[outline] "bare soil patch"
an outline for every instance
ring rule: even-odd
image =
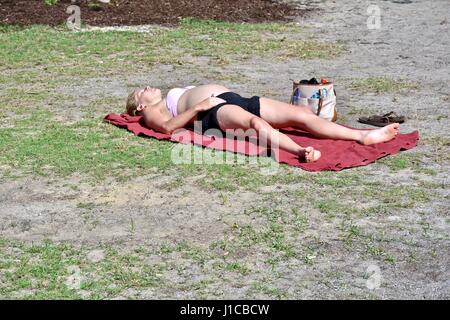
[[[268,0],[112,0],[107,4],[92,0],[77,0],[76,3],[80,8],[83,23],[95,26],[133,25],[152,24],[175,25],[182,17],[192,17],[204,19],[211,19],[235,22],[286,21],[295,16],[300,16],[309,10],[297,9],[285,3],[279,3]],[[69,0],[60,0],[56,5],[48,5],[42,0],[3,0],[0,4],[0,24],[16,24],[20,25],[43,24],[54,26],[64,23],[70,15],[66,13],[67,8],[73,3]]]

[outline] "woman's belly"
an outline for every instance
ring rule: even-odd
[[[177,110],[179,114],[193,107],[205,99],[209,97],[213,94],[216,96],[222,93],[231,91],[229,89],[220,85],[211,84],[207,85],[202,85],[188,90],[182,94],[178,102]]]

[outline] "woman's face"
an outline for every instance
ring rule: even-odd
[[[136,92],[136,98],[138,102],[138,104],[145,106],[151,106],[155,104],[160,101],[162,97],[161,94],[161,90],[156,88],[153,88],[149,86],[147,86],[147,87],[139,89]]]

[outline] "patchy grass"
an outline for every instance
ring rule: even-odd
[[[448,152],[450,145],[450,136],[443,134],[437,135],[433,135],[425,137],[424,142],[432,147],[433,151],[428,156],[436,162],[443,163],[450,160],[450,153]]]
[[[30,113],[27,117],[15,121],[14,128],[0,128],[0,163],[13,170],[17,170],[25,174],[44,175],[50,173],[65,176],[75,173],[87,174],[100,179],[111,174],[121,177],[126,175],[126,170],[130,168],[139,169],[156,167],[161,171],[170,166],[170,142],[158,142],[155,148],[150,147],[144,151],[145,146],[150,146],[156,142],[148,139],[132,139],[135,141],[128,141],[132,137],[129,133],[102,122],[101,119],[87,119],[70,125],[66,125],[52,119],[52,114],[48,111],[38,111]],[[131,176],[134,170],[130,170]]]
[[[450,147],[450,136],[442,135],[431,135],[433,136],[426,137],[424,141],[429,144],[438,148],[441,148]]]
[[[428,167],[426,163],[430,161],[430,157],[427,156],[421,153],[411,152],[406,153],[402,153],[381,159],[380,158],[379,163],[386,165],[389,169],[395,172],[406,169],[410,169],[417,173],[421,173],[434,176],[438,173],[433,169]]]
[[[133,65],[161,63],[174,64],[184,64],[193,56],[206,56],[219,63],[231,57],[267,56],[275,52],[281,52],[280,56],[308,59],[317,58],[329,58],[342,53],[344,49],[342,45],[328,42],[324,43],[314,40],[300,38],[301,33],[298,27],[292,24],[272,23],[257,24],[220,22],[209,20],[198,20],[190,18],[183,18],[179,27],[171,29],[163,28],[151,33],[119,32],[73,32],[42,26],[34,26],[27,28],[17,28],[3,27],[0,33],[0,55],[4,57],[0,63],[0,68],[16,69],[43,66],[44,70],[61,75],[73,76],[81,69],[84,76],[126,69]]]
[[[351,83],[351,88],[359,90],[364,92],[387,93],[394,93],[406,91],[418,88],[417,84],[411,81],[404,79],[398,79],[387,77],[369,77],[367,78],[354,79]]]
[[[114,297],[129,288],[152,288],[163,284],[161,273],[164,269],[164,265],[153,265],[146,262],[145,255],[134,252],[120,252],[111,247],[105,249],[104,257],[99,261],[91,261],[88,257],[90,252],[85,248],[76,248],[67,244],[56,244],[48,241],[40,244],[23,244],[19,242],[3,240],[0,244],[1,257],[0,266],[0,297],[12,297],[28,299],[100,299]]]
[[[243,251],[245,252],[252,248],[258,248],[263,252],[270,254],[270,259],[277,257],[284,259],[290,259],[298,256],[297,246],[293,240],[294,237],[306,229],[308,222],[308,218],[293,208],[290,213],[280,209],[262,206],[260,207],[254,207],[250,210],[245,210],[244,213],[254,219],[258,219],[261,223],[254,224],[240,223],[236,222],[232,224],[226,235],[220,240],[213,243],[212,248],[219,248],[225,252],[231,257],[241,256]],[[275,260],[266,260],[267,263],[272,264]]]
[[[181,27],[177,29],[172,33],[165,33],[167,37],[163,38],[163,42],[172,43],[176,42],[178,46],[184,48],[186,51],[194,56],[209,56],[219,61],[224,57],[230,56],[244,58],[244,59],[254,55],[265,56],[271,53],[278,52],[278,57],[285,58],[300,58],[304,59],[325,58],[330,58],[338,55],[344,51],[343,45],[336,43],[326,43],[300,37],[301,33],[298,27],[293,24],[267,23],[257,24],[220,22],[211,20],[199,20],[190,18],[182,19]]]
[[[301,192],[287,192],[279,191],[267,193],[259,205],[240,212],[249,219],[227,217],[229,228],[207,247],[194,245],[182,239],[172,242],[168,241],[153,249],[140,247],[124,252],[113,246],[103,246],[104,258],[98,262],[93,262],[88,258],[89,250],[83,247],[77,248],[63,244],[44,243],[31,246],[9,241],[0,241],[0,296],[30,298],[72,298],[95,299],[111,298],[124,295],[132,297],[135,292],[161,288],[178,292],[193,291],[196,298],[220,297],[222,293],[214,288],[230,285],[244,288],[248,297],[262,295],[278,299],[288,298],[290,294],[278,287],[278,280],[286,270],[283,266],[292,262],[298,268],[306,268],[313,270],[319,266],[321,259],[329,259],[329,243],[320,239],[320,235],[311,237],[310,232],[317,229],[317,223],[342,230],[337,241],[342,242],[348,252],[358,251],[364,259],[376,259],[378,263],[393,264],[403,261],[410,261],[414,244],[409,244],[407,255],[400,255],[391,249],[393,241],[404,241],[400,239],[385,239],[385,227],[374,228],[360,225],[357,219],[375,214],[382,215],[392,210],[399,211],[414,209],[419,204],[432,201],[432,194],[412,185],[392,185],[375,181],[361,184],[361,174],[346,172],[335,173],[323,172],[315,175],[306,183],[315,187]],[[90,211],[93,207],[92,203],[80,203],[76,206]],[[82,279],[78,288],[73,288],[77,273]],[[174,273],[183,280],[169,281]],[[329,218],[325,221],[313,209]],[[301,189],[306,189],[305,184],[301,183]],[[367,200],[360,206],[361,199]],[[320,219],[314,222],[310,219]]]
[[[265,283],[261,282],[254,282],[249,292],[254,293],[262,293],[272,298],[273,299],[284,300],[289,299],[289,293],[285,291],[275,287],[270,286]]]

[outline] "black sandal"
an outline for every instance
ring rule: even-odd
[[[405,117],[397,115],[395,112],[392,111],[388,113],[380,116],[381,115],[375,115],[368,117],[362,117],[358,119],[358,122],[375,126],[382,127],[394,123],[402,123],[405,121]]]

